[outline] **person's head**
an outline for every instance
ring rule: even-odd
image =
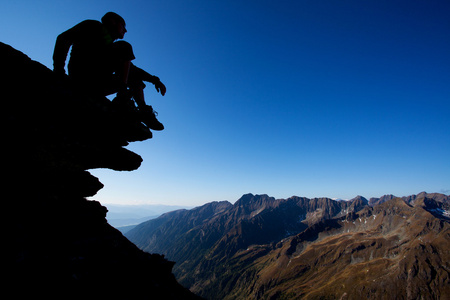
[[[116,13],[112,12],[107,12],[101,19],[101,21],[106,27],[114,39],[123,39],[124,36],[127,31],[126,29],[126,25],[124,20],[121,16]]]

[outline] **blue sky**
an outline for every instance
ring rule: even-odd
[[[125,17],[128,32],[124,38],[134,46],[135,64],[160,77],[167,87],[167,94],[163,98],[150,85],[146,90],[146,99],[159,113],[158,119],[167,127],[163,132],[154,132],[154,139],[130,145],[130,149],[140,154],[145,159],[140,169],[132,172],[92,171],[106,186],[93,198],[104,203],[198,205],[217,200],[236,201],[243,193],[266,194],[280,199],[294,195],[310,197],[352,198],[359,194],[368,198],[391,194],[402,196],[426,191],[449,193],[450,189],[450,1],[420,0],[250,1],[179,0],[151,1],[82,1],[0,1],[0,40],[22,51],[32,58],[51,68],[54,43],[58,34],[85,19],[99,19],[108,11],[114,11]]]

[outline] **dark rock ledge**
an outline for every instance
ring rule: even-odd
[[[94,168],[107,168],[119,171],[129,171],[137,169],[142,161],[140,156],[124,148],[130,142],[143,141],[152,137],[151,133],[144,125],[114,108],[108,99],[91,97],[77,92],[66,79],[56,78],[52,71],[6,44],[0,43],[1,77],[2,128],[3,168],[5,174],[3,182],[3,216],[6,238],[3,243],[6,253],[3,257],[4,294],[16,299],[41,296],[47,299],[69,299],[74,298],[95,299],[200,299],[178,284],[172,273],[173,262],[168,261],[161,255],[145,253],[130,242],[118,231],[108,224],[105,218],[107,210],[96,201],[90,201],[85,198],[95,195],[104,185],[87,171]]]

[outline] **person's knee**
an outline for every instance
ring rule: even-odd
[[[133,49],[131,44],[125,41],[118,41],[113,43],[113,52],[116,59],[130,61],[134,59],[135,58],[134,56]]]
[[[129,80],[128,83],[128,85],[132,91],[143,91],[146,86],[143,82],[142,80]]]

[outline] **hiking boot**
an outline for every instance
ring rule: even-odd
[[[144,108],[139,108],[140,119],[142,123],[144,123],[148,128],[159,131],[163,130],[164,128],[163,124],[159,122],[156,118],[157,113],[153,110],[152,106],[146,105],[148,106],[142,107]]]

